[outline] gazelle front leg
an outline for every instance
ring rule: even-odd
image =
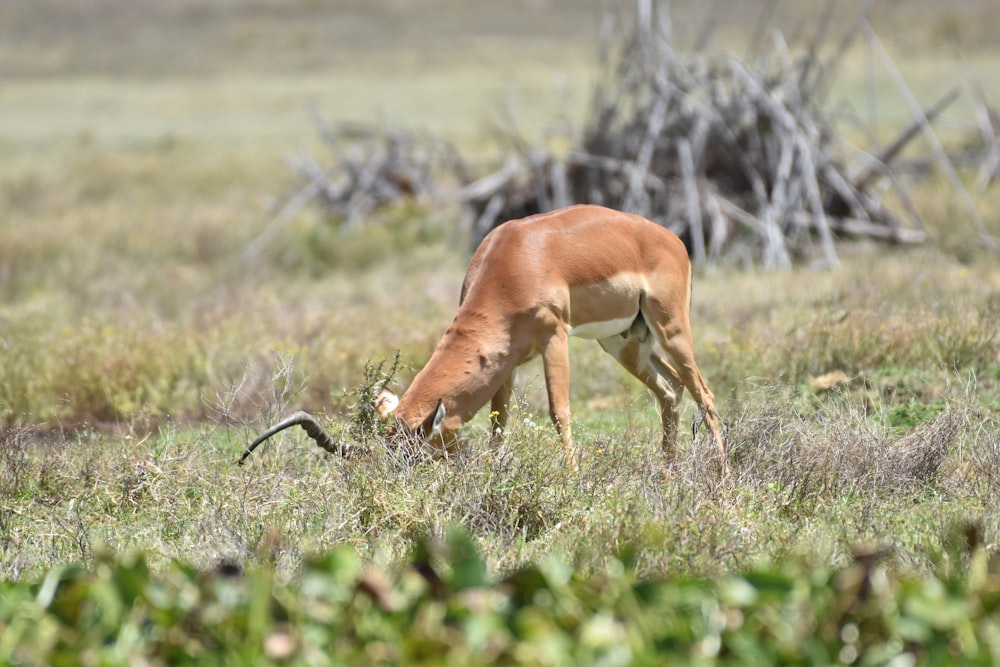
[[[507,423],[509,411],[509,404],[512,393],[514,384],[514,373],[512,373],[509,378],[505,381],[491,399],[490,426],[490,446],[498,446],[503,440],[503,435]]]
[[[551,419],[562,441],[567,459],[574,471],[579,470],[572,443],[569,398],[569,355],[566,331],[560,327],[547,338],[542,348],[543,365]]]

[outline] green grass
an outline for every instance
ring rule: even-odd
[[[297,24],[308,35],[272,60],[253,50],[258,36],[269,45],[267,3],[257,3],[226,41],[191,32],[191,52],[172,64],[130,50],[115,67],[106,55],[78,56],[88,43],[108,48],[117,22],[89,22],[49,60],[36,60],[0,89],[0,578],[15,589],[25,618],[47,618],[39,627],[54,647],[64,637],[34,601],[47,572],[80,565],[61,580],[84,591],[139,567],[152,590],[216,586],[202,573],[236,562],[277,599],[292,599],[316,566],[339,552],[386,575],[406,595],[414,545],[459,526],[469,537],[491,583],[547,563],[564,563],[585,583],[619,571],[623,552],[631,554],[621,580],[700,589],[760,567],[798,590],[852,569],[857,545],[892,545],[881,564],[895,589],[916,597],[970,577],[970,556],[954,550],[956,526],[978,526],[982,567],[995,574],[1000,518],[995,500],[1000,489],[1000,272],[947,182],[938,176],[912,187],[931,241],[908,251],[844,247],[842,269],[826,272],[749,273],[721,267],[696,270],[692,316],[700,367],[717,397],[731,450],[734,483],[721,485],[705,430],[692,442],[688,401],[677,466],[665,475],[659,458],[657,414],[644,390],[593,343],[572,341],[572,413],[581,469],[568,471],[547,413],[540,363],[529,364],[521,374],[507,444],[489,449],[485,410],[468,426],[469,450],[453,461],[415,461],[386,449],[345,461],[325,455],[296,430],[265,444],[241,469],[234,463],[256,434],[289,410],[305,408],[321,414],[336,434],[350,433],[367,361],[403,356],[396,389],[404,390],[454,313],[468,251],[456,212],[426,201],[377,213],[361,233],[346,233],[312,209],[290,222],[253,263],[240,254],[273,217],[273,202],[295,189],[282,157],[300,148],[323,150],[304,109],[307,99],[336,122],[373,118],[443,132],[464,146],[490,148],[489,117],[510,93],[530,136],[567,107],[550,83],[559,72],[576,88],[569,108],[582,108],[593,49],[587,36],[550,13],[522,34],[516,20],[462,16],[430,32],[434,11],[380,58],[374,31],[360,31],[327,63],[320,19]],[[926,53],[906,58],[901,34],[884,34],[926,104],[953,78],[938,38],[971,40],[967,72],[987,71],[997,56],[978,42],[977,2],[956,18],[930,13],[913,29]],[[865,98],[863,59],[851,58],[839,90],[859,106]],[[1000,237],[1000,190],[995,187],[975,199],[990,233]],[[462,21],[483,41],[466,59],[453,56],[465,41],[447,41]],[[162,25],[162,45],[184,33],[192,2]],[[240,70],[248,50],[269,63],[257,77]],[[885,101],[883,133],[903,116],[903,105]],[[407,58],[427,28],[426,61]],[[826,389],[816,382],[827,373],[843,379]],[[205,25],[225,24],[227,3]],[[967,127],[959,105],[950,127]]]

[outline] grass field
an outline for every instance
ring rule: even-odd
[[[857,545],[890,545],[889,570],[920,575],[966,566],[951,549],[957,531],[975,525],[995,573],[1000,557],[1000,262],[980,241],[954,189],[939,175],[911,187],[931,242],[908,251],[845,246],[842,269],[826,272],[754,273],[719,266],[696,271],[692,317],[700,366],[717,397],[732,452],[733,484],[719,484],[708,438],[684,436],[673,477],[660,476],[656,412],[645,393],[592,343],[572,346],[574,428],[582,469],[567,471],[545,410],[540,364],[521,373],[511,433],[502,449],[487,448],[484,414],[469,426],[470,453],[458,460],[410,464],[390,451],[347,462],[326,456],[298,433],[272,441],[241,469],[234,462],[255,433],[288,409],[305,408],[325,414],[334,430],[347,431],[366,362],[402,353],[401,390],[425,360],[454,310],[469,247],[456,213],[424,202],[379,213],[362,234],[344,234],[313,210],[303,213],[250,265],[239,253],[271,219],[271,204],[294,186],[282,158],[293,150],[323,150],[305,110],[308,103],[335,121],[371,120],[430,129],[487,152],[493,113],[509,101],[530,132],[584,105],[602,4],[557,2],[397,2],[139,3],[129,10],[105,0],[81,17],[70,2],[48,0],[0,7],[0,347],[0,580],[35,580],[56,564],[97,562],[103,554],[144,553],[154,571],[180,560],[197,568],[273,563],[281,579],[294,579],[308,557],[350,544],[368,564],[396,568],[420,536],[463,526],[495,575],[556,555],[585,575],[600,572],[628,546],[640,578],[676,573],[714,577],[762,563],[800,562],[819,568],[845,567]],[[916,1],[877,8],[873,21],[923,105],[929,104],[955,80],[978,79],[997,103],[995,13],[988,2],[936,4]],[[858,109],[867,109],[865,56],[851,55],[836,90]],[[878,122],[883,141],[907,119],[907,108],[881,73]],[[969,93],[942,122],[942,134],[953,143],[972,130]],[[995,186],[974,198],[989,233],[1000,238],[1000,190]],[[788,30],[816,19],[818,1],[780,18]],[[719,34],[743,46],[742,16],[733,16]],[[674,12],[679,28],[698,25],[696,10],[680,2]],[[837,372],[844,378],[829,390],[816,379]]]

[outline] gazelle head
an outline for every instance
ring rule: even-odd
[[[416,418],[412,418],[409,413],[403,414],[399,411],[400,399],[397,395],[384,388],[374,402],[375,409],[385,424],[386,439],[390,444],[397,445],[415,441],[429,445],[435,450],[442,452],[451,452],[455,450],[460,440],[461,424],[459,420],[449,419],[443,400],[438,400],[435,408],[425,415],[417,412]]]

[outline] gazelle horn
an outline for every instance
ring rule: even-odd
[[[343,456],[349,456],[355,449],[352,445],[336,441],[320,424],[313,415],[303,411],[298,411],[268,429],[249,445],[247,449],[238,462],[241,466],[255,448],[274,435],[283,430],[293,426],[300,425],[319,447],[329,452]]]

